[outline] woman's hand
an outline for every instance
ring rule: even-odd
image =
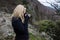
[[[31,14],[29,14],[25,13],[25,16],[29,15],[27,16],[31,17]]]
[[[24,13],[26,14],[24,16],[27,21],[31,16],[31,14]]]

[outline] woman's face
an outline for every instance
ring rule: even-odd
[[[24,7],[22,16],[23,14],[23,17],[26,12],[26,8]]]
[[[26,8],[24,6],[24,11],[23,11],[25,15],[26,11]]]

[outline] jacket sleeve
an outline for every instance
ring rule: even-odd
[[[12,25],[14,29],[18,30],[23,32],[24,31],[24,27],[20,20],[12,20]]]
[[[23,17],[25,18],[24,22],[24,26],[28,26],[28,24],[29,16],[27,15]]]

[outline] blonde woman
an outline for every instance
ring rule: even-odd
[[[26,8],[22,5],[17,5],[17,6],[14,10],[12,16],[12,26],[14,30],[14,31],[16,34],[15,40],[28,40],[29,39],[28,28],[28,22],[30,15],[27,15],[26,10]]]

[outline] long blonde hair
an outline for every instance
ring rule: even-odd
[[[14,10],[12,16],[13,17],[17,17],[18,18],[19,16],[24,24],[24,13],[26,12],[26,8],[22,5],[17,5],[17,6]]]

